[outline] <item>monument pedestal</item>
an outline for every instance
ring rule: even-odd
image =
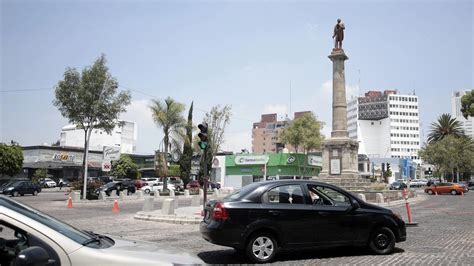
[[[358,163],[358,142],[349,138],[330,138],[322,142],[323,154],[323,169],[318,177],[325,178],[333,178],[342,179],[348,181],[352,180],[357,181],[359,180]]]

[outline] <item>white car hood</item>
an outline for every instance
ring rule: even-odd
[[[85,253],[94,253],[93,257],[96,264],[105,265],[170,265],[174,264],[201,265],[205,264],[201,259],[196,256],[179,249],[172,248],[165,244],[142,241],[137,241],[122,239],[121,237],[109,236],[116,242],[112,247],[101,249],[95,249],[84,247],[69,255],[75,255],[84,258]],[[81,263],[86,261],[80,259]],[[72,257],[73,266],[75,263]]]

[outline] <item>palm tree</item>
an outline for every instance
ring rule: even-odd
[[[169,97],[162,102],[159,100],[152,100],[152,105],[148,107],[151,109],[153,118],[158,127],[162,128],[164,135],[164,150],[167,154],[171,149],[173,142],[177,140],[176,138],[172,138],[171,136],[182,136],[183,130],[186,124],[184,123],[186,122],[182,114],[185,109],[184,104],[180,103]]]
[[[183,135],[183,131],[186,125],[186,122],[182,114],[185,109],[184,104],[180,103],[169,97],[163,101],[157,100],[152,100],[152,104],[148,107],[151,109],[153,119],[157,125],[157,126],[162,128],[164,135],[164,151],[166,155],[171,151],[172,147],[179,146],[179,142]],[[166,178],[164,178],[164,190],[168,189],[167,186]]]
[[[431,124],[430,134],[428,136],[428,142],[430,143],[438,141],[449,135],[457,137],[464,137],[464,131],[462,127],[462,123],[454,118],[449,114],[444,113],[440,116],[437,121]]]

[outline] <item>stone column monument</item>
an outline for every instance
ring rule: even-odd
[[[349,138],[347,128],[347,109],[345,80],[344,61],[348,59],[342,47],[344,25],[339,18],[334,30],[335,46],[328,58],[333,62],[333,93],[332,116],[332,128],[331,137],[323,141],[323,167],[319,177],[329,181],[334,178],[334,181],[341,180],[346,184],[359,180],[358,167],[358,142]]]

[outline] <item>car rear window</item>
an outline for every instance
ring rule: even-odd
[[[247,195],[257,189],[260,185],[261,184],[256,183],[252,183],[237,190],[232,193],[223,199],[225,201],[231,202],[233,201],[237,201],[242,199]]]

